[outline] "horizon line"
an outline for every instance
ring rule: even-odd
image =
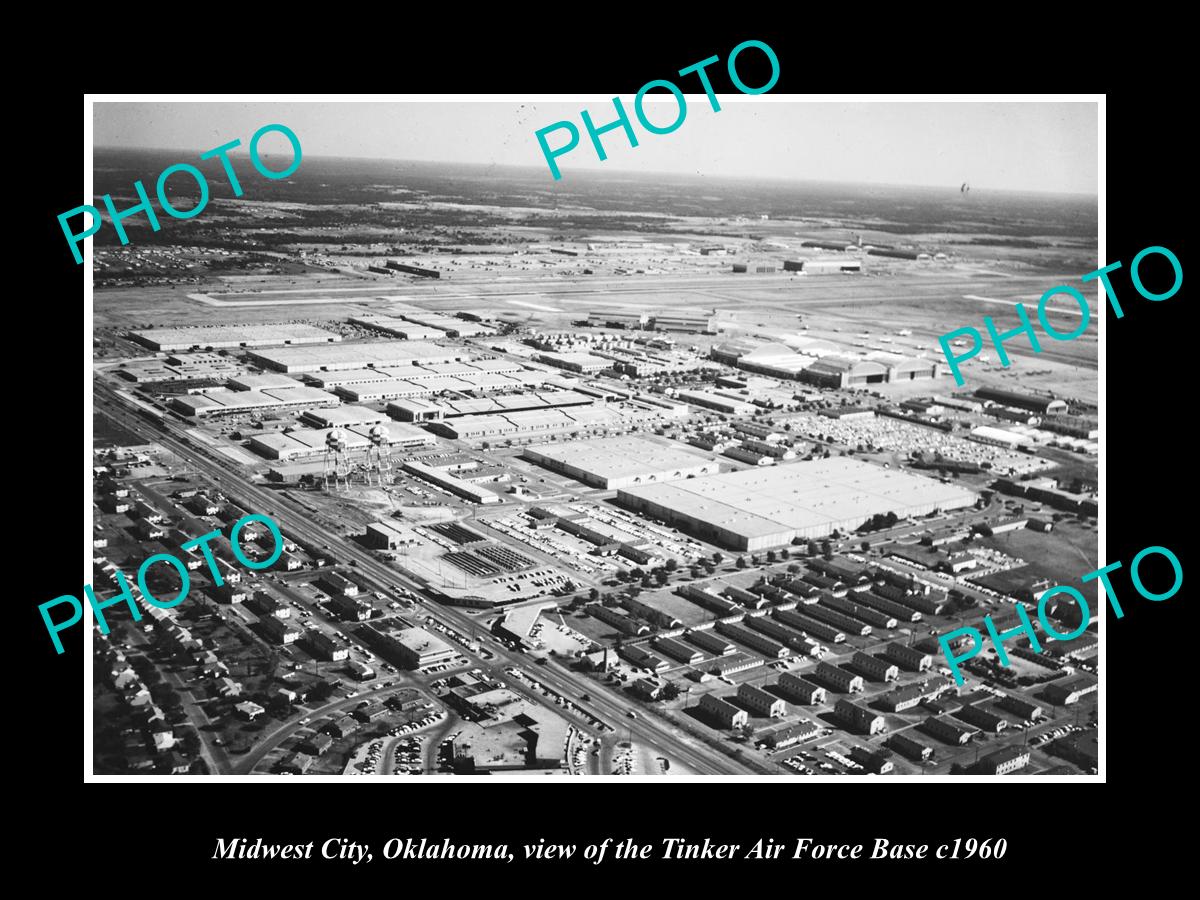
[[[698,181],[707,178],[723,178],[748,181],[773,181],[794,184],[818,184],[939,190],[943,184],[929,184],[865,181],[861,182],[774,175],[716,173],[709,175],[652,170],[602,169],[598,167],[587,167],[577,170],[577,174],[602,174],[608,170],[617,176],[640,176],[667,177]],[[323,155],[314,154],[303,157],[319,160],[349,160],[384,163],[416,164],[440,166],[464,166],[484,168],[498,168],[527,171],[541,170],[540,166],[508,163],[455,161],[346,155]],[[1066,191],[1052,191],[1028,188],[984,188],[978,189],[989,193],[1022,194],[1099,199],[1099,188],[1094,192]],[[93,165],[97,151],[137,152],[145,153],[194,152],[190,148],[168,147],[126,147],[106,145],[93,147]],[[568,176],[565,172],[562,181],[550,180],[550,186],[562,184]],[[954,184],[947,182],[944,186],[949,190]],[[274,154],[263,154],[268,158]]]

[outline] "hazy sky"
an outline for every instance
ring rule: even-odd
[[[203,103],[173,102],[95,103],[94,144],[99,147],[178,149],[181,161],[238,137],[244,145],[263,124],[282,123],[296,132],[306,155],[537,166],[551,178],[534,132],[559,120],[574,121],[581,134],[579,146],[557,159],[565,182],[579,169],[709,175],[764,176],[801,180],[861,182],[940,186],[970,182],[973,189],[1097,193],[1097,105],[1093,102],[890,102],[792,102],[768,95],[749,97],[718,95],[721,111],[713,112],[704,94],[687,97],[687,118],[675,132],[660,136],[644,131],[633,112],[633,97],[622,96],[640,144],[631,149],[621,128],[601,136],[609,160],[598,161],[579,115],[586,108],[598,128],[616,117],[611,98],[566,102],[321,102]],[[678,115],[672,96],[656,91],[666,99],[645,104],[648,118],[661,128]],[[276,134],[263,139],[263,152],[287,152],[287,140]],[[553,149],[568,141],[566,130],[547,136]]]

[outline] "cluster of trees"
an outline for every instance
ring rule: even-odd
[[[890,511],[885,514],[875,514],[857,529],[858,533],[867,533],[893,527],[900,519],[894,512]]]

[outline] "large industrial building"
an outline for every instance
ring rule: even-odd
[[[846,458],[833,458],[775,467],[759,468],[674,482],[629,487],[618,490],[617,502],[629,509],[662,519],[731,549],[754,551],[790,543],[794,537],[809,539],[825,536],[835,530],[852,531],[874,515],[892,512],[901,517],[972,506],[977,496],[964,488]]]
[[[612,428],[627,429],[631,424],[664,419],[669,416],[666,410],[634,402],[621,407],[598,405],[564,408],[559,407],[504,413],[468,415],[429,424],[431,429],[449,438],[467,441],[494,440],[498,439],[521,440],[544,437],[550,434],[580,432]]]
[[[336,398],[317,388],[298,385],[292,387],[233,391],[222,388],[199,394],[180,395],[171,400],[171,407],[185,415],[206,418],[309,407],[324,407],[336,402]]]
[[[885,383],[889,380],[889,368],[885,363],[866,359],[858,359],[847,357],[828,356],[821,359],[800,373],[800,380],[813,384],[826,387],[843,388]]]
[[[197,353],[178,353],[162,358],[136,359],[121,363],[113,372],[120,377],[139,384],[162,382],[182,383],[191,382],[207,383],[237,376],[244,372],[245,368],[235,360],[213,353],[201,352]]]
[[[374,549],[382,549],[391,550],[418,544],[422,541],[415,531],[399,522],[391,520],[382,520],[367,524],[363,540],[365,545]]]
[[[651,328],[660,331],[671,331],[689,333],[712,333],[715,329],[715,312],[711,311],[706,312],[700,311],[691,312],[675,311],[673,312],[658,312],[652,316],[649,323]]]
[[[564,370],[584,374],[595,374],[611,367],[611,363],[608,359],[581,352],[544,352],[537,355],[538,361]]]
[[[300,382],[280,373],[265,373],[261,374],[239,374],[226,380],[225,386],[231,390],[238,391],[262,390],[284,388],[293,388],[302,386]]]
[[[606,489],[614,489],[645,483],[670,481],[719,472],[719,465],[714,461],[687,451],[635,436],[622,436],[598,440],[530,446],[523,451],[524,458],[588,484]]]
[[[470,350],[412,341],[377,341],[330,346],[290,347],[248,352],[249,359],[266,368],[287,373],[346,370],[385,366],[411,366],[419,364],[437,364],[454,362],[470,357]]]
[[[1006,406],[1029,410],[1043,415],[1054,414],[1062,414],[1068,412],[1068,405],[1064,400],[1038,395],[1029,394],[985,386],[976,389],[974,393],[976,397],[982,400],[995,402]]]
[[[404,273],[438,279],[441,274],[439,271],[404,263],[399,262],[395,260],[387,260],[385,264],[386,268]]]
[[[818,357],[799,353],[788,347],[780,345],[769,345],[757,348],[751,352],[737,358],[736,365],[743,370],[780,379],[796,379],[800,377],[800,373],[818,362]]]
[[[262,324],[190,326],[129,331],[130,338],[157,351],[178,351],[282,345],[321,344],[341,341],[340,335],[307,324],[298,323]]]
[[[869,361],[888,366],[887,382],[891,383],[918,380],[937,377],[938,367],[935,361],[922,357],[912,357],[890,352],[883,351],[869,353]]]
[[[1018,432],[987,426],[980,426],[973,429],[967,437],[977,442],[1011,449],[1015,449],[1029,442],[1028,438]]]
[[[732,396],[718,392],[701,390],[682,390],[677,393],[678,398],[688,403],[731,415],[748,415],[754,412],[756,408],[750,403]]]
[[[388,417],[384,414],[366,407],[349,405],[345,406],[308,410],[301,417],[302,423],[317,428],[348,428],[356,426],[367,426],[388,422]]]
[[[494,334],[495,330],[478,322],[469,321],[433,312],[404,313],[403,318],[418,325],[443,332],[444,336],[457,337],[469,337]]]
[[[463,399],[441,398],[435,401],[416,398],[395,401],[388,405],[388,412],[403,421],[437,421],[470,415],[482,415],[589,405],[595,403],[595,398],[572,390],[554,390],[550,391],[529,391],[507,394],[491,394],[487,396]]]
[[[860,273],[862,269],[862,263],[861,259],[849,256],[840,258],[822,258],[799,260],[785,260],[783,264],[783,271],[798,271],[810,275],[835,274],[847,274]],[[807,242],[803,246],[821,246]],[[824,249],[833,249],[828,246]]]
[[[326,452],[327,440],[332,428],[311,429],[299,428],[288,432],[276,432],[252,435],[249,441],[249,447],[267,459],[287,460],[321,455]],[[407,450],[436,444],[436,437],[417,427],[403,423],[389,422],[381,425],[387,432],[389,446]],[[348,451],[364,450],[372,444],[369,435],[372,425],[364,425],[341,429]]]
[[[371,368],[353,368],[307,375],[305,381],[326,388],[377,382],[392,379],[401,379],[430,387],[432,392],[443,390],[466,391],[483,388],[488,389],[499,387],[517,389],[528,383],[537,383],[545,378],[544,373],[527,371],[513,361],[496,359],[481,359],[467,362],[400,364],[391,366],[375,366]],[[496,378],[506,374],[511,378]]]
[[[349,317],[347,321],[351,324],[363,326],[400,338],[410,340],[416,340],[440,338],[448,336],[445,331],[395,317],[375,314],[364,314]]]
[[[494,492],[438,469],[415,461],[407,461],[401,464],[404,470],[444,489],[477,504],[501,503],[501,497]]]
[[[368,644],[385,658],[409,669],[417,669],[452,661],[458,657],[458,653],[453,646],[422,628],[412,627],[389,632],[380,631],[371,626],[362,626],[358,632]]]
[[[436,392],[434,388],[422,383],[396,378],[388,378],[366,383],[338,386],[333,390],[337,395],[349,401],[359,403],[375,403],[401,399],[408,399],[426,397]]]
[[[601,309],[589,311],[588,324],[594,326],[634,329],[642,329],[648,323],[648,314],[644,312],[625,309]]]

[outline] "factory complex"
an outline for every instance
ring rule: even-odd
[[[482,204],[451,225],[454,200],[420,188],[354,206],[370,227],[343,225],[344,211],[300,202],[283,217],[256,216],[254,228],[290,230],[234,276],[220,258],[192,272],[203,288],[110,297],[94,343],[95,434],[110,445],[94,450],[92,568],[107,601],[113,571],[161,554],[176,555],[206,602],[156,610],[145,623],[118,622],[98,645],[97,706],[112,722],[96,752],[112,770],[338,775],[456,774],[734,776],[1020,774],[1093,769],[1100,625],[1069,642],[1050,640],[1081,622],[1075,601],[1058,594],[1023,634],[1017,612],[1072,578],[1097,548],[1099,409],[1082,340],[1000,368],[978,353],[977,384],[949,389],[931,333],[953,311],[1034,291],[1054,260],[1085,252],[1067,240],[1025,262],[1020,243],[945,242],[952,257],[933,258],[935,236],[907,233],[882,247],[883,228],[830,226],[821,196],[804,219],[721,199],[722,217],[695,216],[670,203],[643,221],[619,205]],[[273,536],[258,527],[212,545],[215,564],[188,543],[257,511],[279,523],[283,551],[265,572],[237,566],[236,550],[264,560]],[[1003,632],[1009,663],[959,642],[961,685],[945,670],[939,638],[983,625],[984,615]],[[142,589],[170,598],[176,573],[158,566]],[[166,689],[195,675],[198,691]],[[134,734],[149,753],[126,750]],[[1096,585],[1081,590],[1093,610]]]

